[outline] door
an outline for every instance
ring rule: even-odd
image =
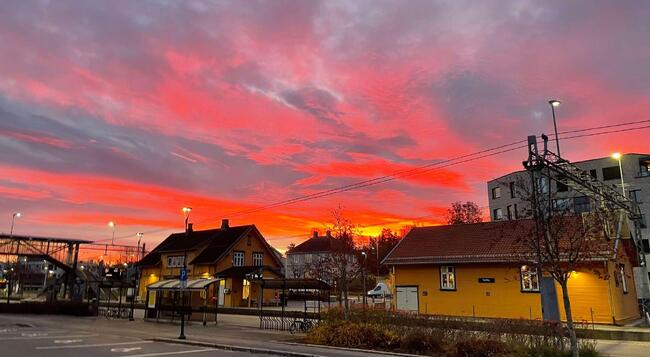
[[[418,312],[418,286],[396,286],[396,309],[403,311]]]
[[[219,283],[218,300],[218,304],[219,306],[223,306],[224,304],[224,296],[225,280],[220,280]]]
[[[551,277],[542,277],[540,286],[540,290],[542,306],[542,314],[543,320],[548,321],[559,321],[560,319],[558,306],[557,293],[555,286],[555,280]]]

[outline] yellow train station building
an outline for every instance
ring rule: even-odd
[[[472,317],[565,320],[561,287],[550,277],[540,275],[532,262],[527,262],[513,253],[513,246],[523,237],[517,237],[526,230],[514,229],[511,221],[413,228],[382,262],[391,266],[395,281],[394,302],[396,309],[415,313]],[[615,254],[616,258],[591,261],[582,268],[575,269],[569,278],[568,287],[574,321],[590,323],[619,324],[639,318],[639,312],[632,269],[635,260],[634,248],[630,239],[622,239],[617,246],[620,251]],[[543,305],[540,290],[545,296]],[[531,220],[523,224],[535,224]]]
[[[282,277],[282,263],[278,252],[270,246],[255,225],[230,226],[228,220],[223,220],[221,228],[195,231],[190,222],[186,231],[172,234],[151,251],[137,264],[140,270],[138,297],[150,307],[174,304],[179,304],[179,292],[178,285],[181,269],[185,267],[188,275],[189,293],[185,295],[193,307],[200,306],[249,307],[268,302],[275,298],[273,290],[264,290],[264,296],[260,297],[261,288],[250,277],[254,275],[258,278],[275,278]],[[192,293],[191,287],[201,287]],[[170,286],[176,286],[176,289],[165,289]]]

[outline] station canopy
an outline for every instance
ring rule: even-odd
[[[151,284],[147,286],[147,290],[151,290],[162,291],[166,290],[173,291],[181,291],[180,279],[169,279],[167,280],[162,280]],[[220,281],[220,279],[208,278],[201,279],[187,280],[187,286],[181,290],[198,291],[202,291],[206,289],[209,285],[216,283]]]

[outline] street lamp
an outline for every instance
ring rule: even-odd
[[[14,235],[13,234],[14,225],[15,221],[15,218],[19,218],[21,217],[21,213],[20,212],[16,212],[12,214],[12,221],[10,231],[10,236]]]
[[[116,224],[112,221],[111,220],[108,224],[108,226],[112,228],[112,237],[111,244],[114,245],[114,239],[116,227]]]
[[[622,166],[621,159],[622,161],[622,154],[616,152],[611,155],[611,156],[618,161],[619,169],[620,170],[621,184],[622,193],[624,197],[625,199],[626,197],[626,193],[624,181]]]
[[[186,274],[186,270],[187,250],[185,250],[183,262],[183,268],[181,272],[181,297],[182,302],[181,323],[180,334],[178,338],[183,340],[187,338],[184,333],[185,325],[185,296],[184,286],[182,286],[186,283],[182,280],[183,279],[182,275]],[[190,207],[183,207],[182,211],[185,217],[185,232],[186,238],[188,235],[188,221],[192,208]]]
[[[554,99],[555,100],[550,100],[549,103],[551,105],[553,120],[555,136],[557,148],[557,153],[558,157],[561,157],[560,150],[559,139],[557,129],[555,111],[555,107],[557,107],[562,103],[558,100]]]
[[[192,208],[190,207],[183,207],[182,210],[183,213],[185,218],[185,230],[187,231],[188,226],[188,222],[189,216],[192,210]]]

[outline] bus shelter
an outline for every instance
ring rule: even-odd
[[[268,329],[287,330],[294,319],[315,320],[320,320],[321,304],[326,301],[329,309],[331,285],[319,279],[287,278],[273,278],[269,279],[259,278],[253,280],[261,286],[261,294],[263,295],[265,289],[273,289],[280,292],[279,297],[280,310],[274,309],[264,309],[264,304],[259,304],[260,329]],[[304,303],[302,311],[295,310],[287,311],[286,307],[290,292],[301,294]]]
[[[218,284],[221,279],[207,278],[187,280],[185,287],[181,286],[181,281],[177,279],[160,280],[147,286],[146,300],[145,319],[157,319],[155,320],[170,318],[172,322],[179,314],[186,314],[189,322],[191,319],[192,313],[197,312],[202,314],[202,322],[204,326],[207,324],[208,311],[210,306],[210,299],[214,304],[214,322],[217,323],[218,297],[218,289],[212,289],[214,295],[211,299],[209,292],[214,284]]]

